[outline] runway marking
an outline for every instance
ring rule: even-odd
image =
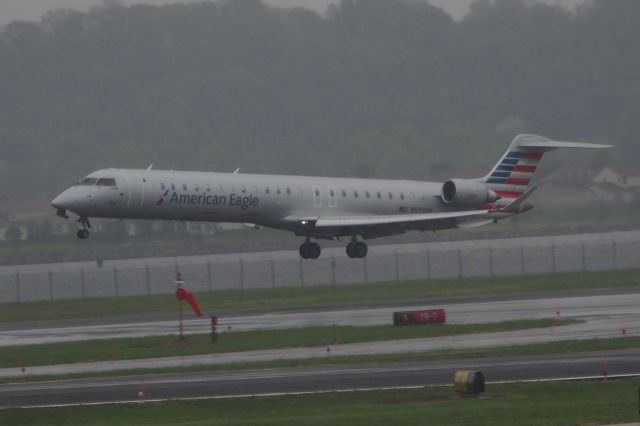
[[[160,403],[171,401],[200,401],[213,400],[259,398],[289,396],[315,395],[319,394],[336,393],[366,392],[390,390],[405,390],[418,389],[430,387],[451,387],[453,384],[440,384],[436,385],[423,385],[380,387],[341,389],[310,391],[288,392],[283,392],[256,394],[245,394],[213,396],[146,399],[143,403],[139,399],[122,401],[112,401],[81,403],[59,404],[40,405],[5,407],[0,407],[0,410],[23,409],[35,409],[58,408],[80,407],[134,404]],[[518,380],[508,381],[492,381],[486,382],[487,385],[496,384],[525,383],[559,382],[570,381],[601,380],[603,376],[580,376],[576,377]],[[623,374],[607,376],[611,380],[640,377],[640,373],[634,373],[630,374]]]

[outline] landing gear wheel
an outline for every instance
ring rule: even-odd
[[[367,255],[368,251],[368,247],[364,242],[358,241],[353,241],[347,245],[346,250],[348,257],[353,258],[363,258]]]
[[[316,259],[320,256],[321,252],[320,246],[316,243],[307,241],[300,246],[299,250],[300,256],[304,259]]]

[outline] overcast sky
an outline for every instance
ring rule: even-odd
[[[84,11],[88,10],[91,6],[102,4],[102,0],[0,0],[0,25],[5,24],[13,20],[39,20],[47,11],[58,8],[71,8]],[[300,6],[315,10],[319,12],[324,12],[329,4],[339,2],[339,0],[262,0],[266,3],[276,6],[287,7]],[[426,0],[435,5],[443,8],[455,18],[459,19],[469,10],[469,6],[474,0]],[[141,3],[152,4],[160,4],[195,1],[203,0],[122,0],[127,4]],[[586,0],[543,0],[552,4],[561,4],[567,7],[571,7]]]

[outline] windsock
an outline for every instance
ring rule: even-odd
[[[176,292],[176,296],[178,300],[186,300],[192,308],[192,309],[197,316],[200,317],[203,315],[193,293],[190,292],[180,287]]]

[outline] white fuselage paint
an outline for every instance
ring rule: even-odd
[[[88,177],[116,179],[116,187],[75,185],[59,195],[58,200],[71,199],[78,200],[68,208],[80,216],[112,218],[151,219],[247,223],[285,229],[296,230],[301,219],[323,216],[391,215],[409,213],[426,213],[450,211],[451,207],[443,203],[440,197],[442,183],[401,180],[387,180],[223,173],[117,169],[104,169],[91,173]]]

